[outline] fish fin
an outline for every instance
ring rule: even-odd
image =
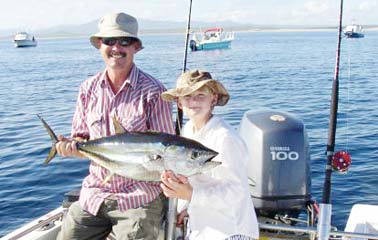
[[[82,150],[79,151],[84,155],[84,156],[100,165],[101,166],[107,169],[109,173],[106,177],[102,183],[102,185],[106,184],[111,178],[115,173],[101,164],[102,161],[107,161],[111,162],[111,160],[109,159],[94,153],[86,152]]]
[[[90,152],[86,152],[84,149],[80,149],[82,150],[79,150],[82,155],[102,166],[101,162],[105,160],[106,161],[107,161],[111,162],[112,160],[99,155],[99,154],[94,153]],[[103,167],[107,169],[107,168],[103,166]]]
[[[112,118],[113,124],[115,131],[116,134],[120,134],[128,132],[127,131],[120,123],[116,118],[114,115]]]
[[[47,157],[44,162],[46,164],[47,164],[56,156],[57,152],[55,144],[58,142],[58,137],[57,139],[56,135],[51,128],[39,114],[37,114],[38,117],[41,121],[43,125],[46,129],[52,141],[52,146]]]
[[[109,183],[109,180],[113,177],[114,173],[112,172],[110,172],[106,177],[102,183],[104,186],[108,181]]]

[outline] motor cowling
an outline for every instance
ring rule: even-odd
[[[197,48],[197,44],[195,40],[190,40],[190,41],[189,45],[191,50],[193,51],[197,51],[198,49]]]
[[[311,197],[311,178],[309,146],[305,127],[302,121],[294,116],[288,113],[271,110],[261,110],[259,111],[247,111],[244,115],[240,124],[239,131],[247,146],[250,156],[250,161],[248,167],[248,175],[251,195],[257,214],[265,216],[272,217],[278,214],[286,214],[292,217],[297,217],[302,210],[306,209],[306,206]]]

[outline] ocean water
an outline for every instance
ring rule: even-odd
[[[57,133],[69,135],[79,84],[85,79],[103,69],[104,65],[97,50],[90,45],[87,38],[40,40],[36,48],[14,49],[11,40],[0,42],[0,192],[0,236],[61,205],[64,193],[79,187],[88,170],[88,161],[57,157],[48,166],[42,165],[51,145],[49,137],[35,114],[41,114]],[[310,144],[312,179],[312,198],[321,202],[324,174],[330,101],[337,42],[337,31],[330,32],[265,32],[237,33],[231,49],[200,52],[189,52],[187,69],[199,68],[208,70],[227,87],[231,95],[231,101],[224,107],[216,108],[216,113],[221,115],[236,128],[246,110],[273,109],[291,113],[303,120],[307,130]],[[340,63],[340,96],[338,122],[336,138],[336,150],[346,150],[351,153],[353,162],[348,174],[332,174],[332,196],[333,212],[332,223],[340,229],[344,228],[352,205],[356,203],[378,204],[378,107],[378,59],[378,32],[371,31],[362,39],[343,39]],[[146,48],[138,53],[135,60],[138,66],[162,81],[168,88],[173,87],[177,76],[181,73],[184,51],[184,35],[150,35],[141,37]]]

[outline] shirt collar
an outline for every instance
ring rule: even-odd
[[[139,69],[137,68],[135,64],[133,64],[133,66],[128,77],[125,81],[120,90],[121,91],[126,87],[124,86],[128,85],[133,89],[135,89],[137,86],[138,77],[139,73]],[[108,84],[107,77],[107,70],[105,69],[102,74],[100,80],[101,78],[101,86],[105,86],[105,84]]]
[[[201,139],[203,135],[207,133],[210,129],[214,128],[218,122],[220,118],[218,116],[214,115],[213,115],[205,125],[198,131],[194,133],[193,128],[192,122],[191,125],[190,129],[192,136],[196,139]]]
[[[133,66],[130,72],[128,79],[126,79],[126,82],[134,89],[136,89],[138,80],[139,70],[134,63]]]

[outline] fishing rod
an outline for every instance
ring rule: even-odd
[[[174,240],[175,238],[176,219],[177,213],[177,207],[178,199],[176,198],[169,198],[169,203],[167,217],[167,224],[165,236],[165,240]],[[188,48],[188,44],[190,32],[191,13],[192,5],[192,0],[190,0],[188,19],[186,31],[184,59],[183,60],[183,66],[182,73],[186,72],[187,56]],[[183,113],[181,109],[177,106],[176,126],[175,130],[177,135],[181,135],[181,128],[183,121]]]
[[[192,4],[192,0],[190,0],[190,4],[189,9],[188,19],[186,31],[185,45],[184,49],[186,50],[184,51],[183,66],[182,73],[186,72],[187,58],[188,50],[188,46],[190,31],[191,14]],[[182,110],[178,107],[177,108],[176,127],[176,135],[180,135],[181,133],[181,128],[183,120],[183,114]]]
[[[338,108],[339,88],[339,72],[340,52],[342,28],[343,2],[343,0],[340,0],[339,26],[338,27],[338,39],[336,55],[335,71],[333,81],[331,102],[328,135],[328,139],[326,153],[327,162],[326,163],[325,174],[325,178],[323,188],[323,193],[322,202],[320,205],[320,211],[317,230],[319,235],[319,240],[324,240],[329,238],[331,223],[331,215],[332,211],[331,198],[331,178],[333,167],[333,161],[337,155],[341,159],[346,156],[338,153],[334,154],[335,146],[335,142],[337,119]]]
[[[330,203],[331,185],[332,163],[332,159],[334,155],[335,145],[336,128],[337,122],[338,105],[339,89],[339,72],[340,50],[341,42],[342,24],[343,4],[343,0],[341,0],[340,13],[339,19],[338,38],[336,57],[335,72],[333,81],[330,115],[328,134],[328,140],[326,152],[327,159],[325,175],[325,179],[323,189],[323,194],[322,203],[328,204]]]

